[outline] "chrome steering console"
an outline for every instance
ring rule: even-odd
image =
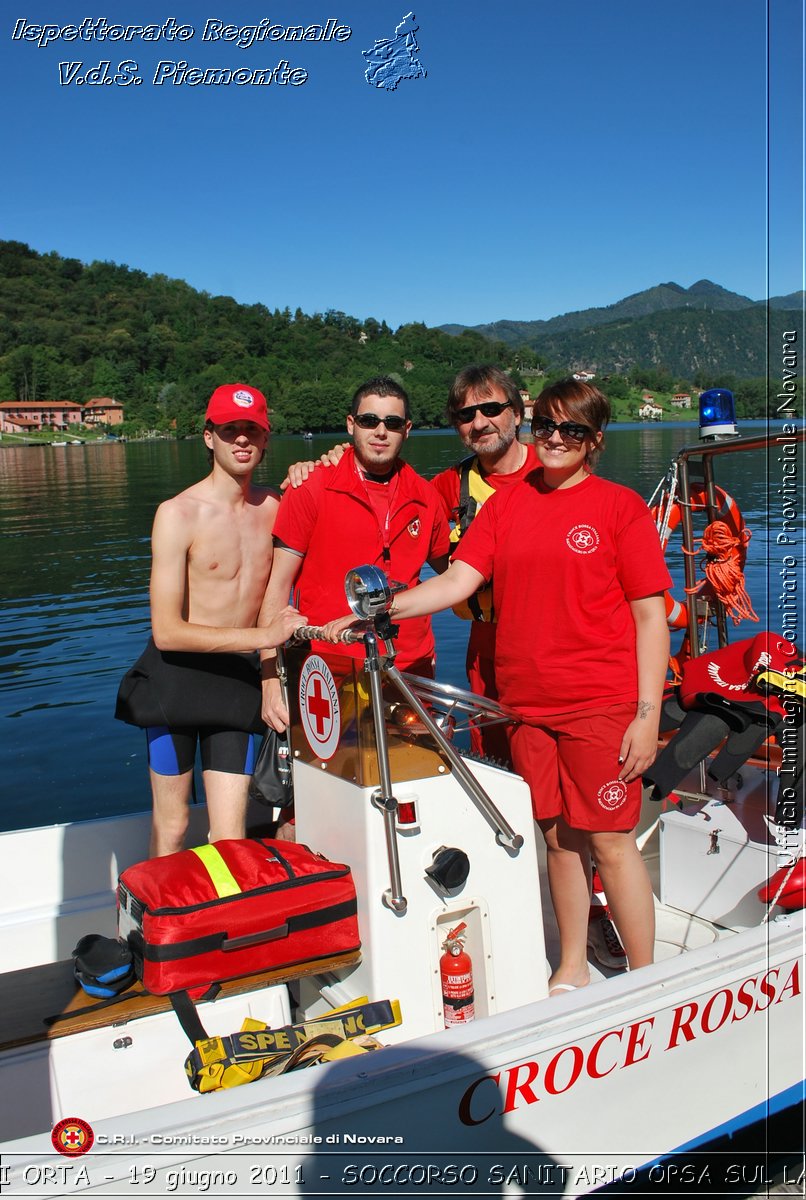
[[[433,709],[441,709],[452,718],[455,712],[465,713],[474,724],[508,722],[518,719],[517,714],[498,703],[457,688],[401,673],[394,665],[394,638],[398,632],[390,622],[389,611],[395,593],[404,589],[402,584],[390,584],[382,570],[372,565],[365,565],[348,571],[345,581],[345,593],[351,610],[361,623],[357,628],[345,630],[340,641],[364,642],[376,739],[380,786],[373,795],[373,802],[383,814],[391,885],[383,894],[383,903],[397,913],[406,913],[407,901],[402,892],[396,822],[397,802],[393,794],[386,731],[386,715],[381,686],[381,674],[392,681],[428,730],[449,762],[456,779],[469,798],[479,807],[491,825],[498,843],[516,853],[524,843],[523,836],[514,831],[434,719]],[[322,628],[308,626],[297,629],[294,640],[321,640]],[[389,654],[379,655],[379,641],[388,646]]]

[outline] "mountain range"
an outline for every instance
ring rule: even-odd
[[[623,372],[636,365],[665,367],[674,375],[690,378],[699,372],[731,372],[743,378],[768,374],[768,357],[780,343],[783,329],[799,328],[805,293],[799,292],[758,302],[702,279],[687,289],[671,281],[629,296],[612,305],[563,314],[547,320],[502,320],[470,327],[454,324],[440,325],[442,331],[456,336],[468,329],[511,346],[528,346],[550,365],[595,370],[602,373]]]

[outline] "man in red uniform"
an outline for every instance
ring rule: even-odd
[[[304,598],[306,619],[315,626],[348,612],[343,581],[348,570],[363,563],[379,565],[391,580],[414,586],[426,561],[437,573],[446,570],[450,535],[439,497],[431,486],[399,458],[411,425],[408,395],[393,379],[382,377],[370,380],[356,391],[346,423],[354,444],[329,471],[313,471],[300,488],[290,488],[283,497],[274,525],[274,554],[272,571],[260,616],[261,625],[287,605],[290,590]],[[401,669],[433,677],[435,646],[429,617],[401,623],[396,662]],[[280,731],[288,725],[288,714],[282,700],[271,655],[264,657],[264,719]],[[345,646],[339,652],[362,658],[362,646]]]
[[[465,368],[457,375],[449,392],[448,411],[458,435],[471,454],[435,477],[432,483],[444,501],[446,513],[454,523],[450,541],[454,549],[487,498],[499,490],[519,482],[539,465],[533,444],[522,443],[517,439],[524,416],[524,402],[519,390],[508,374],[494,365],[473,365]],[[492,602],[492,584],[487,584],[475,596],[455,609],[457,615],[472,622],[466,659],[466,668],[471,691],[494,700],[499,697],[495,679],[495,615]],[[510,761],[508,738],[504,725],[492,725],[471,731],[471,744],[475,751],[508,765]],[[315,463],[299,463],[289,469],[291,488],[297,488],[311,474]],[[343,447],[337,446],[318,461],[322,466],[332,466],[339,462]]]
[[[518,483],[539,465],[533,444],[520,443],[518,436],[524,413],[524,403],[519,390],[509,375],[495,365],[467,366],[457,375],[449,392],[448,411],[456,432],[471,454],[455,465],[440,473],[433,481],[455,523],[450,540],[455,547],[486,500],[497,491]],[[491,699],[499,698],[495,675],[495,651],[496,619],[490,582],[466,603],[454,609],[457,615],[472,621],[465,664],[471,691]],[[505,727],[493,724],[471,732],[472,749],[507,764],[511,761]]]

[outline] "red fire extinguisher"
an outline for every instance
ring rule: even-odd
[[[463,946],[463,932],[466,928],[466,924],[462,923],[455,928],[449,931],[443,946],[444,952],[440,959],[440,974],[445,1028],[471,1022],[475,1017],[473,972],[471,959]]]

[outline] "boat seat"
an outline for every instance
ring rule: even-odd
[[[77,985],[73,973],[73,963],[70,959],[0,974],[0,1052],[51,1039],[133,1020],[172,1009],[169,997],[149,994],[138,981],[129,991],[135,994],[117,1003],[97,1004]],[[289,967],[277,968],[222,983],[216,997],[237,995],[288,982],[306,976],[326,973],[357,964],[361,957],[360,950],[326,957]]]

